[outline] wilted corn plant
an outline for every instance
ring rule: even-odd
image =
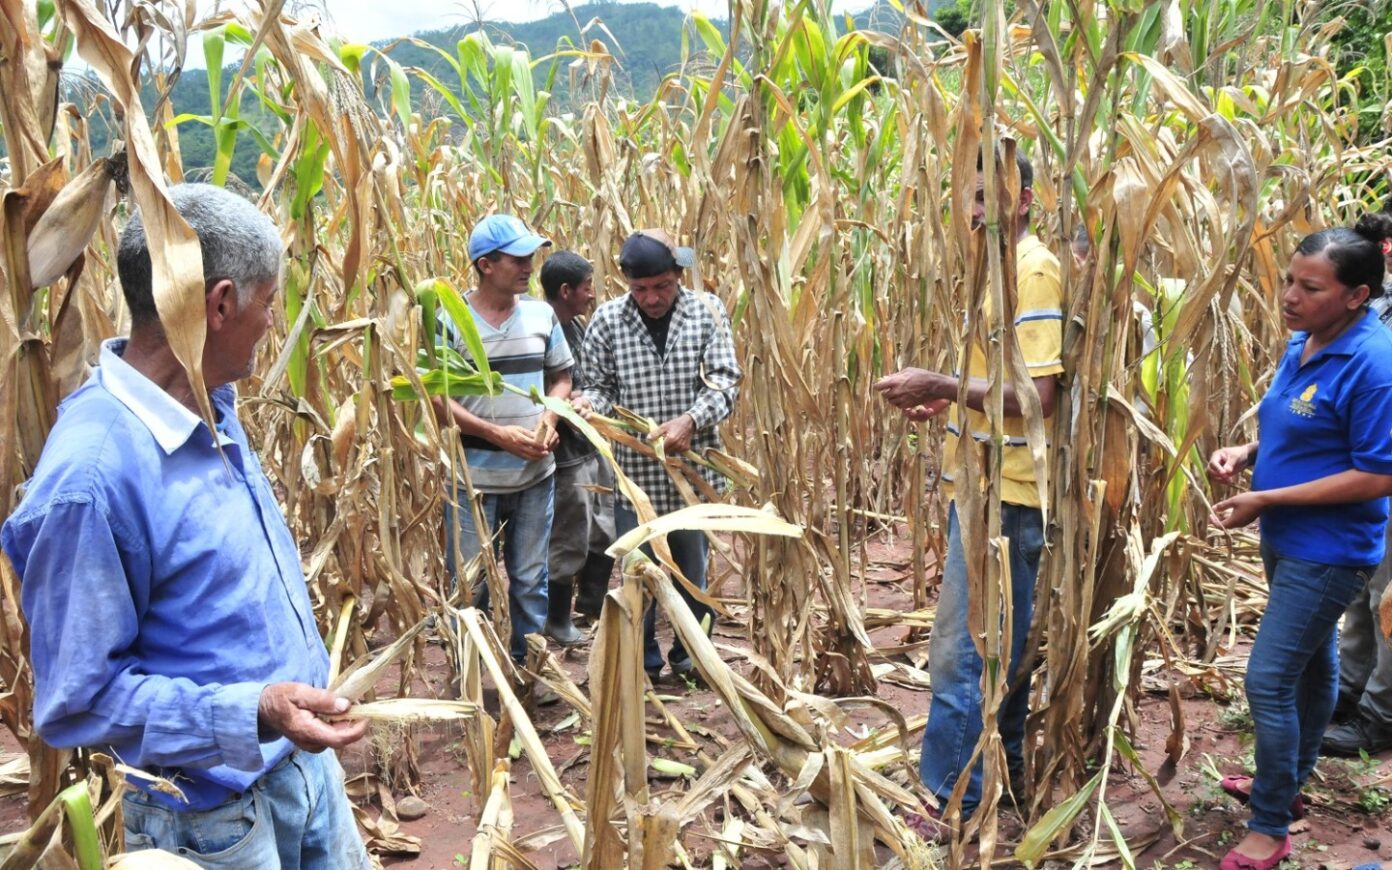
[[[590,777],[589,812],[552,777],[542,776],[565,830],[594,867],[615,857],[660,862],[726,784],[742,813],[715,833],[785,854],[795,867],[826,858],[860,861],[875,836],[915,861],[884,804],[916,800],[863,768],[909,760],[897,747],[838,749],[836,708],[812,694],[869,692],[874,655],[856,588],[865,519],[907,512],[918,552],[938,549],[940,501],[924,487],[941,461],[931,426],[911,440],[868,388],[878,374],[906,363],[951,368],[966,338],[1006,321],[1013,265],[965,229],[977,142],[1012,140],[1035,160],[1039,232],[1063,257],[1069,286],[1068,389],[1047,427],[1055,447],[1047,472],[1052,545],[1041,574],[1035,632],[1042,644],[1031,731],[1048,752],[1033,766],[1033,822],[1018,857],[1036,862],[1090,802],[1099,824],[1072,855],[1132,854],[1105,822],[1105,777],[1087,775],[1091,759],[1134,758],[1124,737],[1136,668],[1156,634],[1182,624],[1192,655],[1212,657],[1228,610],[1211,599],[1217,554],[1194,536],[1207,511],[1194,457],[1243,428],[1281,333],[1275,302],[1281,261],[1300,232],[1348,217],[1380,192],[1378,147],[1351,147],[1376,98],[1336,75],[1326,57],[1329,35],[1294,1],[1022,3],[1010,22],[994,3],[964,45],[947,39],[912,5],[898,36],[840,30],[826,3],[732,2],[729,39],[699,16],[693,22],[704,49],[642,104],[609,95],[610,49],[601,42],[543,57],[466,34],[451,59],[458,82],[434,80],[367,46],[340,44],[280,15],[280,3],[196,23],[143,3],[105,15],[88,0],[63,0],[53,12],[9,4],[0,22],[7,157],[0,440],[6,514],[36,458],[60,397],[79,383],[98,343],[125,323],[110,267],[115,218],[81,125],[60,101],[55,64],[74,43],[123,114],[134,205],[161,214],[160,179],[182,177],[176,122],[209,122],[218,132],[217,180],[238,144],[240,92],[251,92],[274,120],[255,134],[263,205],[287,231],[285,315],[244,397],[244,413],[301,542],[319,619],[341,659],[363,657],[372,633],[404,634],[448,597],[437,522],[443,481],[458,469],[457,443],[419,403],[393,401],[394,376],[421,394],[416,355],[435,340],[421,317],[445,286],[461,292],[471,280],[458,235],[488,210],[516,211],[595,262],[599,287],[615,293],[613,250],[633,227],[667,225],[700,251],[692,279],[731,307],[748,382],[728,435],[732,453],[755,467],[736,499],[771,505],[808,534],[725,549],[750,605],[750,645],[772,667],[748,681],[728,670],[672,608],[670,580],[639,564],[607,606],[592,701],[550,667],[541,674],[613,740],[613,724],[642,714],[633,674],[623,677],[640,583],[667,609],[746,738],[720,758],[701,758],[704,775],[677,805],[646,805],[642,741],[625,729],[621,769]],[[226,98],[201,119],[175,119],[165,99],[149,126],[122,33],[146,32],[144,80],[167,89],[185,36],[246,49]],[[68,762],[34,737],[14,575],[2,565],[4,723],[32,751],[31,811],[47,807]],[[508,855],[506,772],[495,764],[495,728],[530,729],[520,705],[508,703],[505,723],[470,714],[464,739],[477,793],[489,795],[475,854]],[[999,676],[999,524],[991,490],[963,513],[985,650]],[[478,703],[481,674],[505,686],[509,669],[488,626],[466,613],[455,656],[465,702]],[[596,96],[569,116],[548,108],[561,63]],[[1144,374],[1131,302],[1153,307],[1163,345]],[[990,713],[981,746],[991,784],[1002,781],[998,736]],[[69,177],[104,191],[44,216]],[[383,773],[397,787],[417,778],[410,740]],[[411,107],[403,84],[419,76],[446,114]],[[168,219],[169,285],[192,274]],[[789,822],[830,831],[830,853],[786,834]],[[51,253],[40,226],[85,227],[66,240],[78,251]],[[201,337],[187,316],[161,310],[189,354]],[[1064,243],[1083,225],[1094,258],[1076,269]],[[998,343],[990,354],[996,395],[1014,356]],[[977,823],[989,862],[997,787]],[[808,811],[779,798],[776,780],[818,798]],[[410,693],[414,651],[405,643],[397,694]],[[1007,207],[1019,180],[987,170]],[[818,736],[783,712],[816,710]],[[918,563],[914,600],[926,603],[929,573]],[[550,769],[538,743],[527,747],[534,768]],[[888,69],[871,65],[870,47],[887,50]],[[365,97],[362,76],[387,84]]]

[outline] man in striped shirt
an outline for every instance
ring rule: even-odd
[[[479,553],[482,543],[501,533],[501,548],[509,585],[510,652],[516,662],[525,659],[525,635],[541,632],[547,615],[548,548],[553,516],[554,449],[558,441],[556,416],[522,395],[506,391],[495,396],[473,396],[436,400],[437,415],[451,417],[461,433],[470,480],[479,497],[486,528],[477,530],[463,481],[457,481],[445,510],[446,560],[452,574]],[[547,303],[527,296],[536,250],[552,243],[529,230],[517,217],[492,215],[480,221],[469,238],[468,252],[478,279],[478,288],[465,297],[490,365],[507,383],[526,391],[535,389],[562,400],[570,396],[572,357],[558,320]],[[455,349],[468,357],[468,348],[460,341]],[[485,585],[476,601],[484,602]]]
[[[1022,749],[1028,701],[1028,680],[1014,680],[1024,658],[1033,608],[1034,585],[1044,541],[1039,492],[1022,409],[1021,390],[1035,390],[1046,418],[1054,411],[1058,375],[1062,372],[1062,291],[1059,260],[1029,231],[1028,211],[1033,199],[1031,163],[1017,151],[1021,188],[1017,217],[1018,233],[1012,244],[1016,260],[1017,301],[1013,325],[1031,382],[1004,384],[1004,444],[1001,455],[1002,534],[1009,538],[1012,599],[1009,681],[1014,688],[1000,707],[999,722],[1014,791],[1023,773]],[[948,549],[943,568],[940,596],[930,646],[931,704],[919,770],[924,785],[945,804],[962,774],[970,777],[961,804],[964,819],[974,811],[981,800],[982,764],[968,765],[982,729],[981,660],[968,627],[967,573],[955,498],[949,505]],[[880,379],[875,389],[913,420],[925,420],[948,409],[959,397],[960,377],[910,368]],[[981,467],[987,468],[991,426],[983,410],[989,389],[986,354],[974,341],[968,351],[966,410],[960,419],[982,453]],[[955,486],[982,486],[982,480],[961,480],[958,460],[959,416],[952,414],[943,455],[943,482],[950,499]],[[983,185],[979,173],[971,223],[978,230],[986,220]]]

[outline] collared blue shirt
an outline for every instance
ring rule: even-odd
[[[1305,483],[1352,469],[1392,476],[1392,336],[1371,310],[1330,344],[1300,364],[1308,333],[1296,332],[1259,407],[1259,451],[1253,475],[1253,490],[1265,490]],[[1388,498],[1378,498],[1362,502],[1313,506],[1285,506],[1266,509],[1261,516],[1262,540],[1282,556],[1341,566],[1359,567],[1380,564],[1384,555],[1384,531],[1388,516]]]
[[[0,543],[22,579],[21,603],[31,629],[31,658],[35,680],[34,718],[39,734],[52,746],[108,748],[126,764],[172,777],[189,798],[188,809],[207,809],[244,790],[294,749],[284,737],[259,735],[257,709],[263,687],[283,680],[326,686],[329,658],[317,630],[295,543],[235,411],[235,391],[228,385],[211,390],[221,454],[204,422],[121,359],[125,341],[106,342],[97,372],[65,401],[21,503],[0,532]]]

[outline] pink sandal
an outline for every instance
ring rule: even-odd
[[[1288,833],[1283,842],[1272,855],[1267,858],[1261,859],[1254,858],[1238,852],[1236,848],[1229,851],[1222,860],[1219,866],[1219,870],[1275,870],[1283,860],[1292,853],[1292,843]]]
[[[1250,790],[1253,777],[1245,775],[1230,775],[1223,778],[1219,784],[1222,790],[1242,805],[1247,805],[1250,800]],[[1304,818],[1307,812],[1307,805],[1304,795],[1297,794],[1290,807],[1292,820],[1300,820]],[[1244,786],[1249,790],[1243,791],[1240,786]]]

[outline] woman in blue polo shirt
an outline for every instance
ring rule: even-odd
[[[1303,239],[1291,259],[1281,297],[1284,322],[1294,333],[1258,411],[1260,442],[1218,449],[1207,466],[1212,478],[1227,484],[1253,464],[1252,489],[1215,504],[1214,524],[1231,529],[1261,520],[1261,550],[1270,591],[1248,664],[1246,689],[1255,729],[1255,777],[1231,776],[1221,783],[1224,789],[1253,808],[1248,834],[1222,861],[1221,870],[1269,870],[1290,853],[1289,823],[1305,813],[1300,788],[1314,768],[1323,731],[1332,714],[1338,682],[1336,622],[1384,555],[1384,534],[1392,485],[1392,335],[1368,308],[1369,298],[1381,296],[1384,270],[1382,242],[1392,236],[1392,216],[1377,214],[1364,217],[1355,228],[1324,229]]]

